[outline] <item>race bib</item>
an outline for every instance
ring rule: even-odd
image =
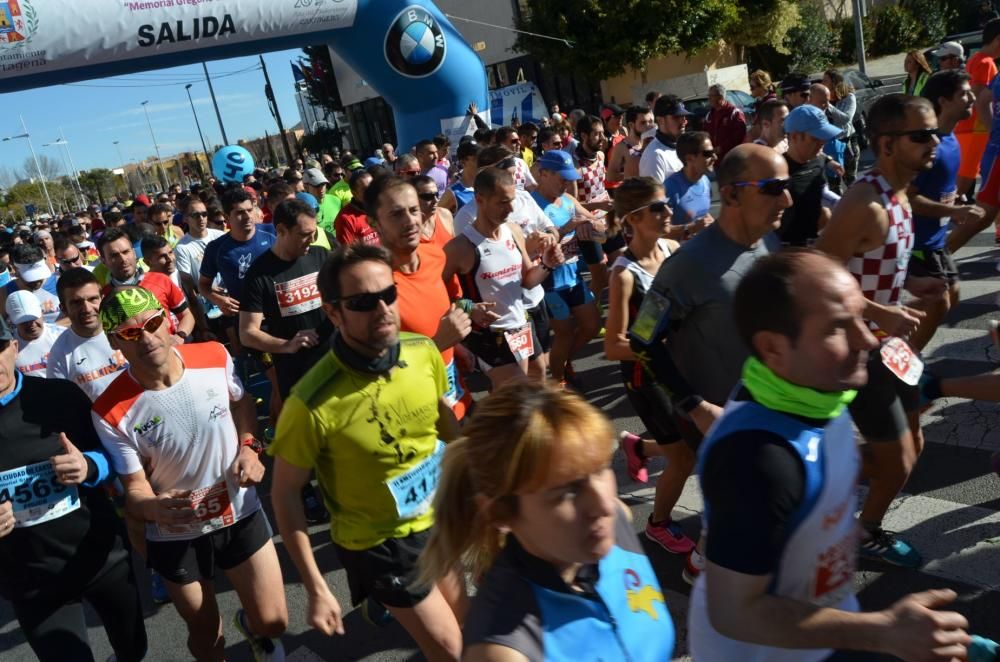
[[[278,303],[281,316],[286,317],[294,316],[314,310],[320,307],[322,303],[317,284],[317,273],[313,273],[282,283],[275,283],[275,293]]]
[[[448,406],[454,408],[457,403],[464,397],[464,391],[461,386],[457,368],[453,360],[446,365],[446,373],[448,381],[448,389],[443,397]]]
[[[15,527],[20,528],[32,526],[56,519],[76,510],[80,507],[78,490],[76,486],[61,485],[50,461],[40,462],[0,473],[0,503],[10,501],[13,505],[13,512],[15,519]]]
[[[173,524],[169,525],[157,523],[156,527],[160,535],[165,538],[178,538],[187,539],[203,535],[229,526],[236,522],[226,482],[222,481],[212,486],[192,491],[190,498],[192,507],[194,511],[194,520],[183,524]]]
[[[917,385],[921,376],[924,366],[922,361],[903,340],[893,337],[883,344],[880,350],[883,364],[902,381],[911,386]]]
[[[635,320],[629,330],[629,334],[645,345],[650,345],[655,341],[666,324],[670,309],[670,304],[668,300],[657,292],[650,290],[645,295]]]
[[[436,448],[432,454],[421,462],[406,472],[387,481],[386,484],[392,495],[396,505],[397,513],[401,519],[410,519],[420,516],[430,508],[440,475],[440,465],[445,449],[445,444],[438,439]]]
[[[511,352],[517,361],[525,360],[534,355],[534,350],[531,326],[530,324],[515,330],[504,331],[504,336]]]
[[[564,264],[571,264],[578,261],[579,257],[579,243],[574,233],[572,236],[563,237],[560,241],[560,247],[564,257]]]

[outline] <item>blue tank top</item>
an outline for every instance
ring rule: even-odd
[[[465,187],[465,186],[461,181],[457,181],[448,188],[452,191],[457,203],[456,212],[468,203],[474,198],[474,189]]]
[[[569,289],[577,285],[580,279],[579,270],[579,247],[573,231],[562,238],[561,245],[566,262],[554,269],[544,282],[543,286],[546,291]],[[560,228],[572,220],[575,215],[576,207],[571,197],[563,193],[555,202],[550,202],[540,195],[537,190],[530,194],[556,228]]]
[[[956,184],[960,161],[960,148],[954,133],[941,136],[936,158],[931,169],[920,173],[914,180],[913,185],[921,195],[935,202],[946,202],[955,200]],[[915,235],[914,251],[944,249],[949,223],[949,218],[931,218],[914,213],[913,220]]]

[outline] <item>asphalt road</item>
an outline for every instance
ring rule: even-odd
[[[973,632],[1000,640],[1000,496],[1000,480],[989,469],[989,455],[1000,449],[1000,405],[948,399],[937,402],[923,417],[928,446],[902,496],[894,504],[886,520],[886,527],[900,532],[925,555],[925,566],[916,572],[864,563],[854,577],[864,609],[881,609],[907,593],[934,587],[951,587],[960,594],[956,608],[968,617]],[[992,232],[987,230],[956,255],[962,278],[962,299],[924,354],[930,368],[941,374],[976,374],[996,369],[1000,356],[988,337],[988,320],[998,317],[997,304],[1000,291],[996,268],[1000,250],[994,247]],[[366,624],[355,610],[346,615],[346,637],[327,638],[306,627],[306,595],[280,541],[276,536],[285,576],[290,625],[283,640],[290,661],[353,660],[390,661],[422,659],[398,624],[376,629]],[[603,359],[600,342],[594,340],[574,362],[588,399],[611,417],[618,430],[643,431],[625,399],[616,366]],[[172,606],[153,606],[147,594],[143,600],[152,661],[188,660],[185,627]],[[682,660],[686,652],[685,627],[688,587],[680,578],[683,560],[649,544],[646,548],[660,579],[679,634],[676,656]],[[637,529],[651,510],[652,488],[659,467],[654,460],[649,485],[630,482],[620,456],[614,464],[621,497],[633,507]],[[8,604],[0,600],[0,662],[35,659],[20,632]],[[219,603],[225,620],[227,661],[251,660],[249,650],[230,623],[239,601],[222,576],[217,581]],[[344,574],[333,552],[325,525],[310,529],[318,560],[335,594],[345,599],[348,593]],[[700,496],[693,478],[688,484],[674,515],[692,536],[697,535]],[[98,619],[89,613],[90,635],[96,659],[104,660],[111,652]],[[259,492],[269,511],[269,485],[265,483]]]

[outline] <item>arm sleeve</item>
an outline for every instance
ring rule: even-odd
[[[199,272],[199,275],[214,280],[218,273],[217,257],[218,247],[217,240],[213,240],[207,244]]]
[[[109,460],[105,452],[101,450],[83,452],[88,464],[88,472],[87,479],[81,484],[85,487],[96,487],[112,476],[112,471]]]
[[[137,446],[117,429],[112,427],[96,413],[91,412],[94,428],[111,461],[111,465],[118,474],[125,475],[135,473],[143,469]]]
[[[300,468],[314,468],[321,453],[327,433],[318,418],[303,400],[294,393],[284,401],[281,414],[278,421],[275,437],[266,452],[275,457],[279,457],[293,465]]]
[[[787,528],[788,521],[803,499],[805,484],[805,475],[801,460],[786,440],[772,433],[759,431],[742,431],[715,442],[705,459],[701,485],[706,504],[707,529],[706,556],[713,563],[742,574],[767,575],[776,571],[788,533]]]
[[[244,284],[243,294],[240,300],[240,312],[263,313],[263,302],[264,278],[258,275],[251,278],[249,276]]]

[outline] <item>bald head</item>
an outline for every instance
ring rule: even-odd
[[[817,83],[810,86],[809,93],[809,104],[820,107],[824,107],[829,103],[830,97],[830,91],[826,86],[820,83]]]
[[[767,146],[748,143],[739,145],[728,152],[716,170],[720,188],[733,183],[781,177],[787,177],[787,161],[773,149]]]

